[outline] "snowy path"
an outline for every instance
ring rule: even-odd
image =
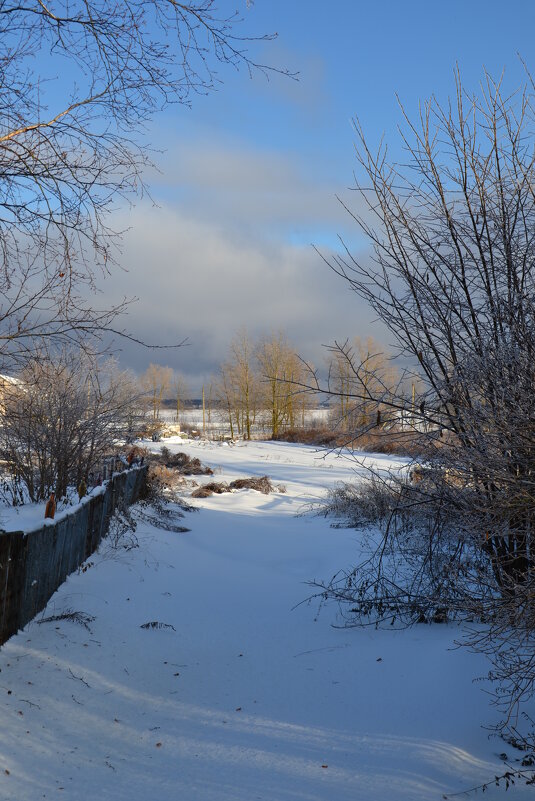
[[[392,633],[333,629],[335,609],[328,606],[315,621],[316,607],[305,604],[291,609],[307,595],[306,580],[326,576],[351,562],[358,536],[355,531],[333,530],[323,518],[294,515],[328,484],[351,476],[353,465],[333,455],[321,460],[308,448],[262,443],[232,449],[191,443],[175,446],[222,468],[221,479],[264,473],[287,485],[288,493],[265,496],[247,490],[198,502],[201,511],[186,516],[191,532],[179,535],[148,528],[138,530],[140,549],[119,553],[103,547],[86,573],[72,576],[50,601],[46,616],[72,609],[96,616],[90,631],[69,621],[30,625],[0,651],[0,698],[3,708],[0,757],[0,798],[15,801],[60,798],[80,800],[185,801],[427,801],[486,780],[500,770],[500,742],[489,740],[479,724],[493,719],[484,694],[471,680],[486,669],[479,659],[463,651],[448,650],[455,632],[439,627]],[[514,791],[492,790],[485,797],[533,798],[533,791],[520,787]],[[141,624],[157,620],[176,629],[142,630]]]

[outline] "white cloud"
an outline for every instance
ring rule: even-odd
[[[214,142],[213,138],[204,135],[176,146],[169,144],[165,158],[160,165],[161,173],[149,176],[157,201],[177,205],[189,215],[232,228],[242,236],[266,239],[284,238],[299,231],[322,234],[327,229],[333,234],[341,231],[356,240],[358,233],[356,228],[342,208],[335,195],[343,194],[349,204],[356,200],[355,195],[322,177],[318,166],[318,174],[309,174],[301,162],[299,153],[279,153],[275,151],[258,151],[240,142]]]

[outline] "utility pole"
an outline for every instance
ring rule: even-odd
[[[205,438],[206,434],[205,413],[205,395],[204,384],[202,387],[202,409],[203,431],[203,435]]]

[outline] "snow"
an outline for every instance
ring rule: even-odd
[[[215,409],[210,414],[206,408],[204,416],[205,429],[213,435],[222,437],[230,435],[230,426],[227,412],[222,409]],[[177,417],[181,426],[195,427],[199,431],[203,431],[203,411],[201,407],[191,409],[182,409]],[[321,426],[326,424],[331,410],[324,408],[305,409],[303,423],[308,427]],[[268,436],[271,430],[271,416],[269,411],[265,410],[258,413],[252,426],[253,438]],[[177,420],[176,409],[167,409],[159,410],[159,420],[169,424],[174,424]]]
[[[0,530],[9,532],[20,531],[27,533],[38,530],[45,526],[51,526],[78,510],[80,506],[88,502],[91,497],[104,493],[106,488],[103,484],[89,489],[86,495],[79,501],[77,491],[73,487],[69,497],[58,501],[54,520],[44,518],[46,502],[28,503],[18,506],[0,506]]]
[[[509,750],[480,726],[496,719],[481,685],[472,681],[487,671],[482,658],[452,647],[458,630],[447,626],[420,627],[398,632],[335,628],[336,607],[302,603],[310,593],[307,580],[327,577],[352,562],[358,548],[359,532],[331,528],[327,519],[306,512],[333,482],[350,479],[361,470],[347,455],[319,454],[312,448],[279,443],[218,444],[177,440],[164,443],[172,450],[182,450],[217,469],[216,481],[266,474],[288,491],[266,496],[246,489],[196,502],[199,511],[185,515],[189,533],[175,534],[140,524],[136,533],[140,548],[116,550],[106,541],[89,560],[86,571],[73,574],[51,599],[47,610],[0,650],[0,699],[3,705],[0,759],[0,798],[21,801],[60,797],[77,800],[292,801],[429,801],[471,787],[505,770],[498,753]],[[88,629],[67,620],[39,624],[39,619],[72,609],[96,617]],[[367,458],[378,470],[404,466],[401,460],[379,456]],[[506,798],[532,798],[528,787],[510,789]],[[490,788],[485,797],[505,798],[505,789]],[[151,620],[166,624],[168,628],[142,629]]]
[[[22,385],[23,383],[24,382],[19,379],[5,374],[0,374],[0,384],[2,383],[6,383],[16,385]]]

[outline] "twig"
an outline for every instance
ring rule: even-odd
[[[73,673],[71,669],[69,667],[69,674],[70,672],[72,678],[82,682],[86,687],[90,688],[90,686],[85,680],[83,677],[77,676]]]
[[[22,702],[24,702],[28,704],[32,707],[37,707],[35,708],[41,709],[41,707],[37,704],[26,699],[21,699],[23,698],[19,699]]]

